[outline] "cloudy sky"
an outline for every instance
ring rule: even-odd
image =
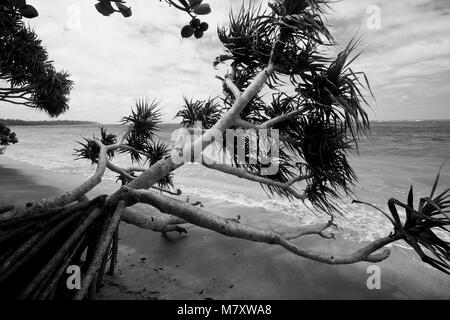
[[[188,16],[156,0],[127,0],[133,11],[133,16],[126,19],[119,14],[104,18],[94,8],[95,0],[27,0],[39,10],[40,16],[30,21],[46,47],[57,68],[68,70],[76,85],[71,95],[70,110],[60,119],[90,120],[105,123],[115,123],[128,113],[135,100],[140,97],[157,98],[165,114],[164,121],[174,122],[173,116],[182,104],[182,96],[204,98],[220,94],[221,84],[213,76],[223,75],[224,70],[213,68],[212,63],[215,57],[223,52],[215,31],[215,26],[225,24],[231,7],[237,9],[243,1],[208,0],[214,12],[202,19],[210,24],[210,29],[202,39],[181,39],[179,31],[189,20]],[[337,40],[344,46],[357,32],[365,34],[363,45],[365,51],[353,68],[367,73],[377,100],[370,112],[370,118],[381,120],[408,119],[450,119],[449,97],[450,85],[450,0],[344,0],[331,6],[335,10],[328,15],[328,22]],[[46,119],[46,115],[23,107],[7,105],[2,103],[0,117],[36,120]]]

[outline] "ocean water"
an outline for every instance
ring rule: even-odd
[[[358,176],[358,186],[354,198],[374,204],[387,211],[387,200],[393,197],[405,202],[410,185],[414,185],[414,196],[419,197],[428,195],[440,166],[450,157],[450,121],[405,121],[403,122],[372,122],[371,137],[365,138],[360,142],[359,153],[351,155],[351,162]],[[220,172],[209,170],[197,164],[190,164],[182,167],[175,172],[175,185],[183,190],[183,196],[206,198],[211,202],[231,208],[257,208],[263,212],[277,212],[290,217],[300,224],[323,222],[326,217],[314,213],[301,203],[294,203],[275,197],[269,198],[257,184],[228,176]],[[76,141],[83,141],[83,137],[91,137],[93,133],[99,135],[99,125],[82,125],[80,126],[34,126],[12,127],[19,139],[19,143],[8,147],[6,153],[8,157],[39,166],[48,171],[88,176],[96,170],[87,160],[74,160],[73,150],[78,147]],[[352,199],[343,199],[344,216],[338,218],[338,223],[342,228],[341,232],[344,237],[356,241],[369,241],[386,235],[393,229],[382,214],[367,206],[351,204]],[[442,169],[439,190],[450,187],[450,160]],[[169,142],[171,133],[178,125],[163,125],[160,134],[161,141]],[[124,132],[124,127],[117,125],[104,125],[108,130],[117,133]],[[125,167],[129,164],[128,157],[120,156],[114,162]],[[116,174],[107,172],[106,179],[116,181]]]

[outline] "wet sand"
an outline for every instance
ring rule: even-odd
[[[378,265],[381,271],[381,290],[368,290],[366,283],[369,276],[367,272],[368,262],[345,266],[331,266],[304,259],[293,255],[280,247],[229,238],[213,232],[189,225],[187,235],[170,234],[163,235],[122,223],[120,229],[120,244],[119,261],[116,275],[107,277],[104,286],[98,296],[99,299],[325,299],[450,299],[450,277],[423,265],[410,250],[393,247],[391,257]],[[48,173],[37,167],[0,156],[0,204],[46,197],[75,186],[83,180],[78,175]],[[271,228],[281,231],[296,227],[295,223],[287,217],[280,214],[210,202],[206,199],[194,199],[202,201],[208,210],[226,217],[242,216],[242,223]],[[365,244],[344,240],[339,237],[335,240],[327,240],[311,236],[297,240],[296,244],[315,250],[324,250],[335,253],[350,252]],[[113,183],[105,181],[93,195],[112,192],[117,186]]]

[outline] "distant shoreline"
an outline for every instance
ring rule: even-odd
[[[0,123],[1,123],[7,126],[38,126],[59,125],[88,125],[101,124],[97,122],[87,121],[65,120],[50,120],[36,121],[32,121],[13,119],[0,119]]]
[[[91,121],[73,120],[45,120],[37,121],[13,119],[0,119],[0,123],[1,123],[7,126],[46,126],[69,125],[94,125],[111,126],[120,125],[120,123],[104,123]],[[423,123],[432,122],[450,122],[450,119],[426,119],[424,120],[419,119],[415,120],[370,120],[371,124],[380,123],[412,123],[416,122],[418,123],[425,122]],[[160,126],[180,126],[180,123],[163,122]]]
[[[402,120],[368,120],[371,122],[450,122],[450,119],[416,119],[408,120],[410,119],[406,119]]]

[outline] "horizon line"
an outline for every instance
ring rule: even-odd
[[[65,121],[84,122],[89,122],[93,124],[110,125],[120,125],[120,123],[119,122],[113,123],[101,122],[89,120],[67,119],[58,119],[50,120],[52,119],[40,120],[21,119],[13,118],[0,118],[0,121],[12,120],[16,121],[35,122],[57,122],[61,121],[61,122]],[[445,119],[377,119],[369,120],[369,122],[411,122],[434,121],[450,121],[450,117]],[[170,125],[181,124],[178,122],[163,122],[162,120],[161,124],[172,124]]]

